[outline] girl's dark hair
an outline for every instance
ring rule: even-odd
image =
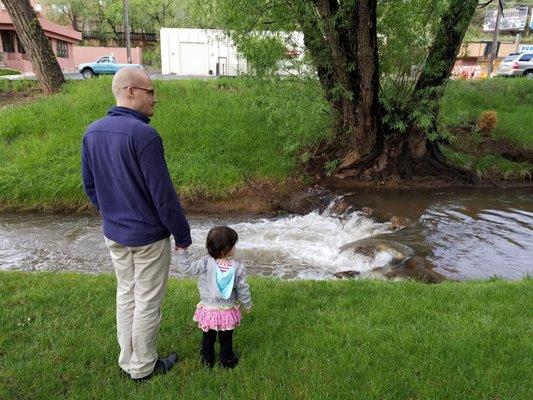
[[[209,255],[215,259],[224,257],[228,254],[238,241],[238,235],[236,231],[231,228],[227,226],[214,226],[209,232],[207,236],[206,243],[206,247]]]

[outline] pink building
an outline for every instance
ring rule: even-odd
[[[4,63],[5,67],[14,69],[26,74],[34,72],[30,61],[24,50],[18,37],[11,19],[4,6],[0,2],[0,61]],[[81,41],[82,34],[70,28],[59,25],[45,19],[39,14],[40,6],[34,5],[41,25],[45,34],[51,42],[53,51],[63,71],[77,71],[77,65],[74,60],[74,51],[73,46]]]

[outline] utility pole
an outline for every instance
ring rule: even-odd
[[[132,63],[131,54],[130,34],[129,23],[129,16],[128,11],[129,7],[128,0],[123,0],[124,10],[124,28],[125,42],[127,54],[127,62],[131,64]]]
[[[519,33],[517,33],[515,41],[515,52],[519,53],[517,52],[519,52],[521,38],[521,34]]]
[[[497,7],[497,13],[492,43],[491,47],[491,51],[489,57],[487,69],[487,78],[490,78],[493,68],[493,64],[494,60],[497,56],[497,47],[500,24],[501,14],[502,16],[503,1],[500,1]]]

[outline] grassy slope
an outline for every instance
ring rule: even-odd
[[[498,125],[490,135],[495,139],[505,139],[519,147],[533,150],[533,93],[533,79],[508,79],[498,78],[484,81],[460,81],[450,82],[446,90],[439,119],[439,127],[441,134],[454,136],[457,142],[472,143],[472,140],[464,140],[457,136],[456,128],[472,126],[482,112],[492,110],[497,111]],[[488,154],[473,156],[466,147],[462,152],[445,151],[451,161],[473,170],[483,177],[496,178],[502,175],[506,178],[519,179],[531,179],[533,172],[533,161],[517,163],[493,154]],[[474,142],[481,139],[480,134],[473,131]]]
[[[242,360],[235,371],[216,369],[211,372],[202,368],[198,361],[199,331],[190,320],[197,298],[195,282],[170,279],[163,311],[164,315],[158,348],[162,354],[176,349],[184,360],[170,374],[140,386],[118,375],[116,362],[117,350],[114,327],[114,279],[111,275],[89,276],[70,274],[0,272],[0,398],[37,399],[73,398],[138,399],[223,399],[329,399],[531,399],[533,395],[533,349],[531,339],[533,332],[533,281],[452,283],[430,286],[421,284],[361,281],[287,282],[270,279],[250,279],[255,309],[236,331],[235,343]]]
[[[483,111],[496,110],[499,122],[493,133],[496,138],[504,138],[514,141],[527,148],[533,148],[533,79],[507,79],[499,78],[481,81],[452,81],[448,86],[441,106],[442,108],[440,118],[441,130],[445,131],[451,127],[461,126],[475,120]]]
[[[325,134],[327,121],[323,103],[316,99],[315,88],[287,83],[276,85],[217,80],[212,82],[192,81],[155,82],[159,102],[153,124],[163,137],[169,169],[177,185],[187,194],[219,195],[231,190],[251,178],[284,178],[295,168],[295,153],[302,145],[316,142]],[[0,202],[19,204],[53,204],[57,201],[72,203],[86,201],[80,185],[79,166],[80,143],[86,126],[91,122],[105,115],[107,109],[113,105],[109,79],[100,79],[68,84],[62,93],[22,107],[16,107],[0,111]]]
[[[153,123],[163,137],[169,168],[176,184],[182,192],[191,195],[219,196],[231,191],[251,179],[284,179],[297,169],[299,150],[317,142],[327,134],[330,121],[326,106],[315,83],[304,85],[296,81],[285,80],[272,83],[249,80],[175,81],[155,82],[159,101]],[[86,126],[104,115],[113,104],[108,77],[93,80],[69,83],[61,94],[39,99],[30,104],[0,109],[0,204],[32,206],[76,205],[86,202],[81,186],[79,172],[80,141]],[[450,82],[444,98],[439,122],[442,133],[475,120],[482,111],[497,109],[500,122],[494,133],[498,137],[506,137],[525,147],[533,147],[532,125],[533,80],[519,79],[510,80],[495,79],[484,82]],[[502,171],[521,171],[528,175],[531,164],[519,165],[490,157],[476,161],[475,168],[487,168],[496,162]],[[5,83],[0,80],[0,91],[24,90],[24,82]],[[456,160],[472,164],[467,156],[454,154]]]

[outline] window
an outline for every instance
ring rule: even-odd
[[[2,40],[3,51],[7,53],[13,53],[15,52],[14,45],[14,36],[15,38],[14,32],[10,31],[0,31]]]
[[[68,58],[69,57],[68,52],[68,44],[65,42],[58,40],[57,43],[57,53],[58,57],[64,58]]]
[[[533,58],[533,54],[525,54],[521,56],[519,61],[531,61]]]
[[[18,52],[24,54],[26,53],[18,35],[16,37],[17,42]]]
[[[518,58],[518,55],[514,54],[510,54],[510,55],[504,58],[502,62],[506,62],[513,61]]]

